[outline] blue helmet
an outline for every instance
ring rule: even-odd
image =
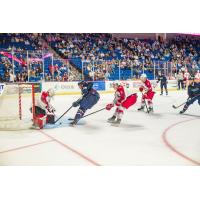
[[[84,85],[86,83],[83,79],[82,81],[80,81],[79,80],[78,85]]]

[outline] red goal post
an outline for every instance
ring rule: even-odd
[[[1,87],[0,96],[0,130],[14,130],[23,129],[23,122],[32,123],[35,121],[35,100],[36,92],[40,92],[40,88],[36,88],[36,87],[40,87],[40,83],[0,83],[0,89]],[[19,125],[20,124],[19,128],[17,128],[17,124]],[[32,108],[32,112],[30,112],[30,108]],[[14,126],[13,127],[14,122],[16,125]]]

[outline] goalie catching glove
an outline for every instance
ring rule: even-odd
[[[54,113],[56,111],[54,107],[51,105],[47,105],[49,106],[46,106],[47,111],[50,113]]]

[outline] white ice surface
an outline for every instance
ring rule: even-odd
[[[112,116],[114,109],[110,111],[105,110],[81,120],[77,127],[69,127],[67,118],[74,117],[77,108],[73,108],[65,117],[60,125],[51,129],[44,129],[42,133],[36,130],[32,130],[19,132],[0,132],[0,165],[94,165],[91,160],[100,165],[191,165],[195,164],[182,157],[170,149],[164,142],[162,138],[164,130],[173,124],[184,120],[195,119],[190,121],[175,125],[166,134],[168,142],[178,151],[195,161],[200,162],[200,131],[199,127],[200,117],[200,106],[196,103],[190,107],[185,115],[179,115],[180,108],[176,110],[172,108],[172,104],[178,104],[184,102],[187,98],[186,92],[170,92],[168,96],[161,96],[157,93],[154,99],[154,115],[136,111],[140,104],[140,94],[136,105],[125,111],[121,126],[115,127],[106,122],[107,118]],[[57,116],[60,116],[64,111],[70,107],[71,103],[79,97],[78,95],[70,95],[68,96],[56,96],[53,103],[57,111]],[[102,108],[113,99],[113,94],[103,94],[99,103],[93,108],[86,113],[89,113]],[[46,141],[48,142],[32,146],[26,146]]]

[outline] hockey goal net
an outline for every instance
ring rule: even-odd
[[[21,130],[28,129],[32,127],[33,121],[35,118],[34,113],[35,113],[34,109],[35,101],[35,88],[34,84],[21,83],[19,84],[0,84],[0,131],[5,130]],[[30,108],[32,108],[32,112],[31,113]]]

